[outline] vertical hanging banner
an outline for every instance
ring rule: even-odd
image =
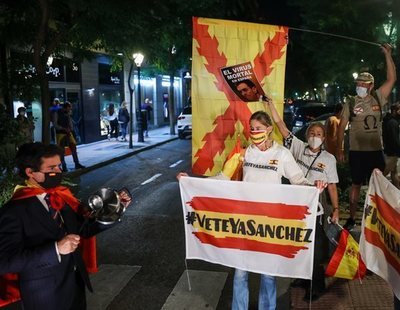
[[[365,204],[360,241],[360,253],[368,269],[372,271],[387,281],[391,286],[396,297],[400,299],[400,191],[387,180],[379,170],[375,169],[370,179],[368,191]]]
[[[310,279],[312,275],[316,215],[319,193],[315,187],[307,186],[267,184],[216,180],[207,178],[180,177],[180,188],[185,225],[186,259],[200,259],[210,262],[249,271],[279,276]]]
[[[220,171],[227,156],[235,144],[237,134],[242,136],[243,144],[247,143],[248,137],[249,121],[251,114],[258,110],[265,110],[265,105],[258,99],[263,95],[271,98],[281,114],[283,110],[284,86],[286,55],[286,49],[288,37],[288,27],[212,19],[193,17],[192,90],[192,170],[195,174],[204,175],[214,175]]]

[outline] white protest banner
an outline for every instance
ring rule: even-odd
[[[395,295],[400,299],[400,191],[385,178],[380,171],[376,169],[372,174],[365,203],[360,242],[360,254],[368,269],[372,271],[387,281],[391,286]]]
[[[180,186],[185,226],[186,248],[186,259],[199,259],[240,269],[254,272],[287,277],[311,279],[312,273],[316,214],[318,202],[318,191],[315,187],[229,181],[185,177],[181,177]]]

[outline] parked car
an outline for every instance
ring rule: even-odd
[[[303,104],[295,106],[294,111],[294,115],[292,125],[292,131],[295,133],[303,127],[308,125],[312,121],[322,115],[326,114],[333,113],[335,107],[332,105],[328,105],[322,102],[308,102]]]
[[[292,130],[293,122],[293,114],[294,106],[291,104],[284,104],[283,119],[284,122],[289,130]]]
[[[183,110],[180,114],[177,119],[178,136],[180,139],[184,139],[187,135],[188,136],[192,134],[192,110],[191,106],[188,106],[183,108]]]
[[[329,113],[321,115],[310,122],[309,122],[299,129],[294,133],[296,137],[305,142],[307,142],[306,137],[306,131],[309,125],[314,122],[318,122],[324,125],[330,116],[334,115],[334,113]]]

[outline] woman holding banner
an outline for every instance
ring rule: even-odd
[[[268,114],[263,111],[253,113],[250,119],[250,138],[252,142],[245,150],[243,158],[243,181],[270,184],[280,184],[282,176],[286,177],[292,184],[313,185],[306,178],[294,159],[290,151],[272,140],[271,134],[273,130],[272,121]],[[248,309],[249,299],[248,276],[248,271],[236,269],[234,276],[232,310]],[[275,277],[265,274],[261,274],[261,278],[258,305],[258,309],[276,309],[276,288]],[[224,171],[212,178],[224,180],[228,180],[231,178],[225,174]],[[315,181],[315,185],[322,191],[325,185],[322,181]],[[177,175],[178,181],[182,175],[187,177],[187,173],[182,172]]]
[[[280,132],[284,139],[284,145],[289,149],[308,180],[312,182],[316,180],[322,180],[326,183],[331,203],[331,207],[327,204],[325,195],[320,195],[320,202],[323,207],[323,213],[330,214],[332,223],[338,223],[339,219],[339,213],[338,196],[336,183],[339,181],[336,166],[336,160],[334,156],[323,149],[322,148],[325,138],[325,127],[320,123],[313,123],[307,128],[306,135],[308,143],[302,141],[296,137],[290,132],[281,118],[271,100],[267,98],[266,103],[271,112],[272,117]],[[328,241],[323,229],[323,217],[321,213],[317,218],[315,247],[314,256],[313,287],[311,299],[315,300],[325,288],[325,284],[324,269],[322,264],[328,251]],[[293,286],[301,286],[309,288],[309,281],[299,279],[293,282]],[[310,297],[310,292],[307,291],[305,297],[307,301]]]

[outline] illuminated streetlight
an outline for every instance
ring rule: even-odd
[[[138,113],[137,117],[138,127],[138,142],[144,142],[143,131],[143,126],[141,110],[141,92],[140,73],[141,65],[144,59],[144,55],[140,53],[134,53],[133,55],[133,59],[137,67],[138,77],[138,91],[137,89],[138,95],[138,101],[137,105],[138,105],[137,109]]]

